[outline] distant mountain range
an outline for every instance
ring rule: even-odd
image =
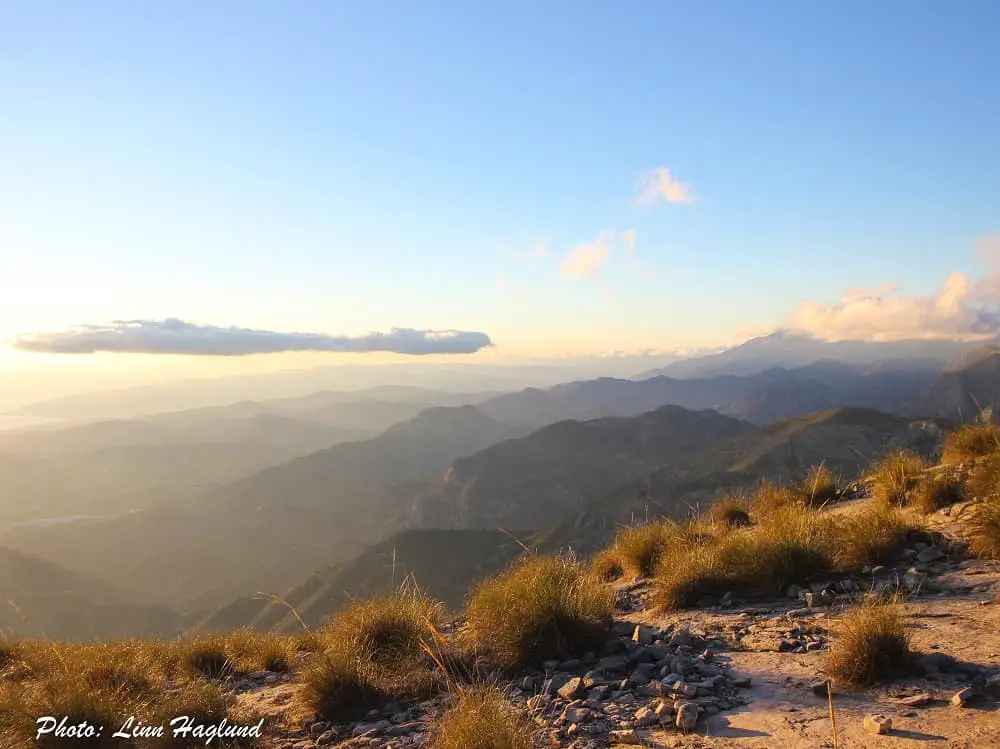
[[[0,634],[7,635],[85,640],[118,637],[173,637],[193,624],[167,607],[138,602],[118,589],[102,581],[59,566],[42,559],[0,547],[0,591],[4,600],[0,610]]]
[[[770,367],[752,374],[686,378],[658,375],[640,380],[605,378],[506,393],[450,394],[405,387],[355,395],[329,392],[264,403],[251,402],[58,429],[0,434],[0,476],[8,495],[0,507],[0,526],[52,516],[94,515],[65,523],[18,527],[0,534],[0,544],[108,587],[79,587],[95,597],[188,613],[163,614],[167,629],[191,623],[281,623],[280,612],[253,598],[254,591],[293,593],[317,617],[330,612],[346,592],[384,588],[386,548],[409,544],[411,572],[453,602],[472,577],[511,557],[508,532],[547,551],[569,547],[585,552],[608,540],[618,525],[649,514],[684,514],[726,488],[746,488],[764,477],[789,481],[821,461],[849,477],[894,446],[931,450],[946,422],[1000,403],[1000,349],[970,348],[944,369],[894,358],[866,364],[821,359],[796,368]],[[468,571],[445,572],[431,550],[436,543],[441,558],[467,559]],[[324,421],[331,410],[351,411],[356,430]],[[375,423],[382,430],[374,437],[363,433]]]
[[[889,363],[896,369],[923,369],[939,371],[954,363],[970,352],[990,343],[985,341],[911,340],[876,342],[848,340],[829,342],[799,332],[781,331],[754,338],[744,343],[721,352],[684,359],[640,374],[637,380],[662,375],[679,378],[703,378],[721,375],[752,375],[774,367],[795,368],[826,360],[862,367],[878,366]]]

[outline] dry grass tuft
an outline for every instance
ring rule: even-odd
[[[742,498],[732,495],[725,495],[716,500],[709,508],[705,514],[705,519],[710,525],[724,529],[730,529],[748,526],[751,520],[748,503]]]
[[[773,509],[755,526],[720,535],[708,545],[679,547],[672,555],[664,557],[655,581],[655,598],[659,606],[667,611],[694,605],[701,597],[730,590],[774,594],[790,583],[805,581],[829,572],[832,565],[830,522],[819,514],[799,506],[791,505]]]
[[[927,515],[954,504],[964,499],[964,488],[962,482],[953,477],[944,474],[940,474],[935,476],[922,479],[911,492],[909,496],[909,506],[921,514]]]
[[[4,746],[34,746],[49,749],[75,744],[67,739],[57,737],[52,733],[46,733],[36,739],[36,733],[40,728],[37,721],[40,716],[52,716],[58,720],[67,717],[67,725],[77,725],[84,722],[93,726],[118,726],[122,720],[122,706],[118,696],[113,692],[96,689],[78,678],[72,678],[67,673],[66,678],[42,680],[24,685],[5,684],[0,687],[0,743]],[[121,746],[119,740],[111,738],[112,729],[75,743],[79,746],[102,747]]]
[[[166,724],[177,715],[201,717],[214,723],[225,717],[231,723],[255,723],[252,716],[230,707],[216,684],[205,681],[200,672],[192,673],[186,666],[186,658],[192,650],[189,642],[131,641],[80,644],[43,641],[25,641],[19,644],[16,667],[6,672],[0,684],[0,746],[65,746],[73,743],[46,734],[35,744],[36,721],[39,716],[67,716],[70,725],[84,720],[107,728],[102,734],[79,744],[91,746],[121,746],[132,745],[111,739],[111,726],[120,726],[126,716],[135,715],[148,725]],[[168,737],[154,746],[183,746]]]
[[[442,616],[442,604],[424,595],[415,584],[409,584],[390,595],[356,602],[326,624],[317,638],[306,641],[308,647],[320,646],[321,650],[303,673],[303,701],[325,719],[341,723],[359,719],[370,709],[390,700],[409,700],[427,697],[438,691],[447,675],[438,671],[444,664],[436,646],[442,642],[438,630]],[[302,642],[296,639],[292,644],[301,647]]]
[[[305,704],[315,710],[318,718],[338,723],[348,723],[361,718],[371,709],[380,705],[388,699],[387,694],[377,686],[378,678],[374,668],[355,653],[332,648],[317,657],[303,673],[302,678],[303,685],[302,698]]]
[[[920,476],[926,469],[926,464],[920,456],[908,451],[899,450],[890,454],[871,468],[870,475],[872,482],[872,498],[878,503],[894,506],[905,506],[908,502],[908,494],[915,486]]]
[[[351,652],[366,660],[380,672],[388,674],[405,674],[415,669],[433,666],[425,647],[433,642],[442,617],[442,604],[427,597],[414,587],[401,589],[393,594],[355,603],[327,623],[320,634],[328,649],[332,647],[343,652]]]
[[[823,464],[819,464],[810,469],[800,486],[800,491],[804,496],[808,505],[812,507],[819,507],[834,501],[838,498],[839,494],[837,479],[830,469]]]
[[[761,519],[765,518],[769,515],[791,508],[803,508],[806,504],[805,499],[801,493],[789,488],[770,481],[761,481],[750,500],[750,511],[754,518]]]
[[[431,749],[532,749],[533,723],[525,714],[515,709],[497,688],[481,687],[460,693],[457,703],[444,715],[433,729]]]
[[[673,611],[695,605],[703,596],[721,593],[731,588],[731,580],[717,549],[711,545],[678,548],[671,556],[664,559],[654,580],[654,600],[657,606],[665,611]]]
[[[864,602],[851,610],[839,620],[825,664],[826,672],[840,684],[851,687],[862,687],[893,678],[906,671],[910,664],[913,655],[910,649],[910,637],[905,624],[905,609],[896,599],[888,602]]]
[[[612,547],[608,547],[599,552],[591,559],[590,566],[591,572],[601,581],[607,582],[619,579],[624,575],[624,571],[619,560],[616,549]]]
[[[996,559],[1000,559],[1000,496],[994,495],[974,505],[972,509],[972,514],[967,527],[970,552],[977,556]]]
[[[837,567],[846,571],[859,570],[868,565],[874,565],[888,561],[906,545],[909,534],[921,530],[923,524],[910,513],[890,505],[869,503],[858,511],[836,519],[834,553]]]
[[[989,456],[980,462],[973,468],[968,477],[965,486],[967,497],[985,499],[996,496],[1000,496],[1000,453]]]
[[[609,634],[614,593],[570,558],[530,555],[519,560],[495,578],[480,582],[472,591],[467,606],[468,630],[472,645],[478,650],[494,657],[500,665],[507,667],[536,665],[547,659],[568,656],[599,648]]]
[[[226,652],[226,642],[222,636],[204,636],[184,645],[184,662],[191,671],[210,679],[224,679],[230,677],[236,671]]]
[[[964,424],[950,431],[944,442],[942,454],[942,463],[949,464],[959,463],[993,454],[1000,453],[1000,429],[994,424],[982,421]]]
[[[661,555],[677,534],[676,524],[668,521],[657,521],[624,528],[620,531],[612,545],[608,550],[610,556],[614,558],[624,575],[634,579],[647,577],[653,573]]]

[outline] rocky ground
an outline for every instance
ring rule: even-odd
[[[538,724],[538,745],[587,749],[617,745],[662,747],[851,747],[925,745],[958,748],[1000,746],[1000,562],[964,559],[964,545],[952,531],[955,521],[967,508],[959,504],[931,518],[933,544],[916,544],[904,552],[897,566],[875,568],[860,576],[818,582],[805,589],[793,585],[781,599],[742,601],[730,596],[705,601],[699,609],[660,618],[648,605],[649,585],[646,581],[619,587],[614,637],[602,651],[571,661],[546,663],[543,671],[526,674],[505,685],[513,702],[525,708]],[[867,592],[904,595],[919,662],[912,676],[855,694],[835,690],[832,699],[836,738],[821,664],[831,636],[831,623],[843,608]],[[277,719],[269,746],[401,749],[425,745],[428,725],[447,708],[444,697],[412,706],[390,705],[354,725],[334,726],[317,722],[297,704],[295,677],[261,673],[236,685],[237,699]]]

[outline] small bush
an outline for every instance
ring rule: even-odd
[[[962,483],[955,478],[942,474],[921,480],[912,491],[909,498],[909,504],[913,509],[922,514],[929,514],[960,501],[964,498],[964,491]]]
[[[533,724],[527,716],[508,703],[496,688],[479,688],[474,690],[461,692],[456,705],[446,712],[432,731],[432,749],[532,749]]]
[[[865,566],[879,564],[888,561],[906,546],[909,534],[921,529],[921,524],[913,515],[890,505],[880,504],[867,504],[859,511],[836,519],[835,557],[838,568],[847,571],[859,570]]]
[[[991,423],[975,422],[961,425],[949,432],[945,439],[942,452],[942,462],[948,464],[959,463],[1000,452],[1000,428]]]
[[[872,498],[878,503],[895,506],[905,506],[908,501],[908,494],[916,484],[920,475],[926,470],[926,464],[921,457],[911,452],[901,450],[890,454],[872,468],[870,475],[872,482]]]
[[[1000,497],[994,496],[982,501],[973,506],[971,517],[968,524],[969,546],[970,552],[976,556],[1000,559]]]
[[[821,464],[811,467],[799,489],[806,499],[807,504],[811,507],[818,507],[836,500],[839,496],[837,479],[825,465]]]
[[[705,518],[711,525],[725,529],[744,527],[750,524],[751,520],[748,506],[746,501],[736,496],[722,496],[711,505],[706,513]]]
[[[828,674],[839,683],[852,687],[862,687],[893,678],[906,670],[911,663],[910,638],[904,622],[905,611],[902,605],[894,600],[887,602],[865,602],[851,610],[839,620],[826,660],[825,667]]]
[[[550,658],[565,657],[598,648],[607,639],[610,629],[613,594],[599,580],[588,574],[572,560],[564,557],[532,556],[522,558],[496,577],[481,582],[474,587],[467,605],[468,633],[475,648],[496,658],[500,665],[508,667],[535,665]]]

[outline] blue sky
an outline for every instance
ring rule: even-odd
[[[114,320],[181,318],[199,324],[347,335],[401,328],[485,331],[504,355],[656,349],[731,341],[737,332],[799,322],[817,332],[866,322],[860,337],[918,318],[948,334],[964,332],[971,305],[992,304],[992,272],[973,253],[1000,230],[1000,46],[1000,5],[991,0],[842,2],[413,2],[10,2],[0,8],[0,337]],[[694,202],[639,201],[638,182],[656,168],[687,185]],[[581,278],[559,272],[568,254],[607,237],[608,261]],[[899,285],[892,299],[870,298],[852,312],[837,306],[846,289]],[[935,292],[955,272],[972,287],[941,304]],[[627,262],[623,233],[635,230],[634,262]],[[807,299],[816,315],[792,314]]]

